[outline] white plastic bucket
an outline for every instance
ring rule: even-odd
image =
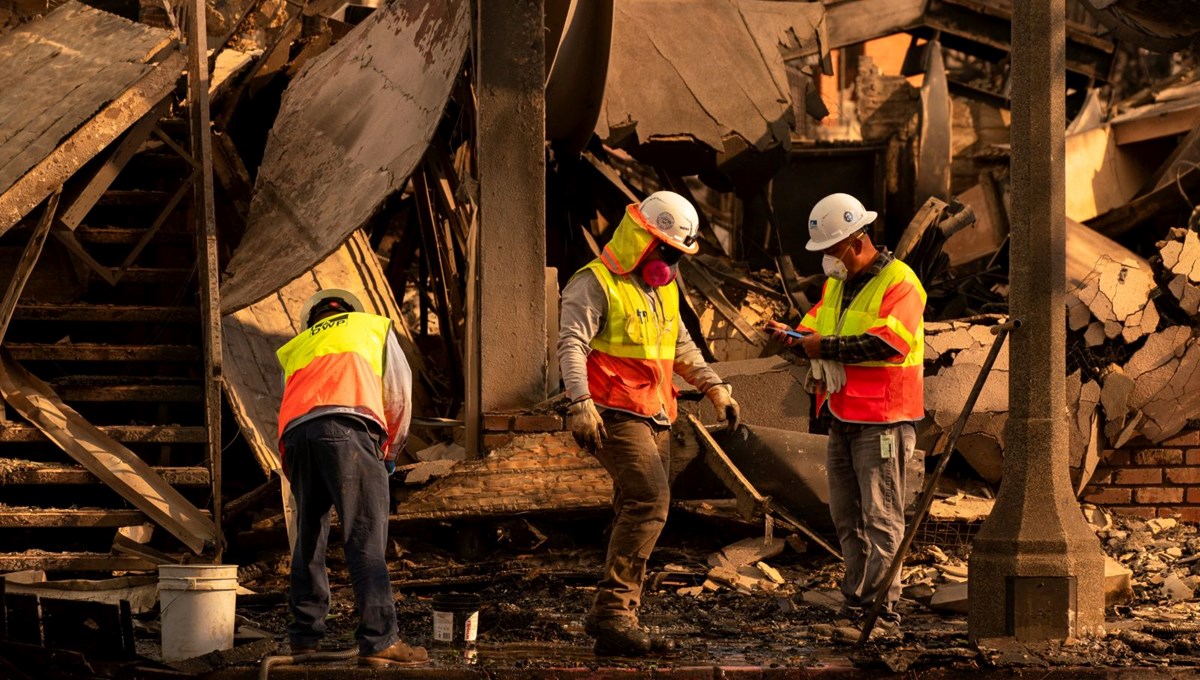
[[[169,661],[191,658],[219,650],[227,650],[233,648],[237,581],[237,565],[160,565],[158,586],[160,603],[162,658]]]

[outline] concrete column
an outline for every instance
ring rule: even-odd
[[[1012,193],[1009,312],[1024,324],[1010,336],[1009,414],[1002,482],[993,512],[974,541],[969,568],[969,633],[972,638],[1015,637],[1020,640],[1065,640],[1101,631],[1103,624],[1103,557],[1098,540],[1083,518],[1069,480],[1067,412],[1065,398],[1065,236],[1064,198],[1065,0],[1014,3],[1012,31]]]
[[[485,412],[530,406],[545,399],[547,374],[545,265],[545,123],[544,102],[545,56],[542,0],[476,0],[477,160],[480,185],[479,300],[480,409]]]

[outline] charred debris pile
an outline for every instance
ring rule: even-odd
[[[0,90],[0,111],[42,111],[20,118],[20,136],[1,118],[0,171],[0,258],[16,275],[0,305],[0,531],[11,537],[0,556],[12,611],[36,618],[56,593],[112,591],[133,607],[104,610],[107,637],[53,628],[20,644],[111,652],[133,664],[135,631],[153,635],[149,573],[157,564],[220,560],[243,564],[244,643],[269,653],[288,570],[286,524],[275,438],[280,390],[273,351],[299,329],[298,306],[317,287],[350,288],[395,322],[414,373],[414,432],[393,484],[393,578],[414,613],[433,589],[494,588],[514,599],[487,612],[494,630],[522,631],[538,639],[574,639],[569,616],[521,608],[521,586],[563,587],[580,600],[597,572],[610,491],[607,473],[563,432],[564,404],[555,397],[522,412],[483,415],[483,449],[469,452],[463,428],[477,307],[479,204],[477,79],[470,4],[464,0],[395,0],[376,8],[333,1],[209,3],[206,52],[198,53],[194,18],[166,3],[28,1],[0,9],[0,61],[20,56],[27,67]],[[599,254],[626,206],[661,188],[682,193],[701,209],[701,252],[681,265],[682,321],[746,408],[744,437],[707,432],[715,414],[683,385],[684,412],[673,432],[674,507],[669,537],[652,565],[653,609],[667,628],[755,636],[786,620],[816,643],[839,639],[830,592],[837,568],[825,502],[824,439],[804,387],[808,365],[767,337],[765,322],[796,323],[820,295],[819,257],[805,251],[807,209],[825,193],[850,192],[880,214],[871,235],[915,268],[927,290],[926,409],[918,448],[939,452],[988,350],[989,328],[1006,319],[1009,215],[1008,2],[851,0],[818,3],[705,0],[664,8],[653,2],[547,3],[545,64],[547,315],[552,332],[556,293],[577,269]],[[1191,19],[1130,27],[1106,12],[1071,2],[1068,29],[1066,316],[1072,476],[1082,495],[1121,448],[1153,446],[1192,430],[1200,401],[1200,236],[1200,64],[1187,46]],[[1006,347],[990,375],[904,573],[907,598],[955,620],[965,605],[965,549],[989,510],[1001,470],[1008,403]],[[1194,652],[1181,637],[1200,578],[1195,527],[1168,516],[1138,519],[1087,509],[1110,557],[1112,604],[1136,620],[1105,653],[1114,659]],[[877,658],[894,670],[925,660],[991,664],[952,634],[938,638],[936,617],[925,632],[926,651]],[[698,599],[750,624],[730,625],[678,604]],[[687,32],[705,24],[731,27],[724,42],[695,41]],[[47,82],[37,70],[58,56],[53,45],[69,46],[54,64],[71,77]],[[46,574],[119,577],[50,587]],[[651,19],[665,28],[650,52],[639,41]],[[1156,32],[1151,48],[1177,51],[1157,56],[1137,46],[1137,30]],[[909,495],[918,493],[926,461],[917,459]],[[665,84],[661,96],[645,97],[646,78]],[[559,384],[550,360],[549,393]]]

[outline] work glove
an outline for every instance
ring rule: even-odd
[[[567,424],[577,444],[593,454],[600,448],[607,435],[602,419],[592,399],[588,397],[572,403],[569,408]]]
[[[816,381],[824,381],[826,392],[833,393],[838,392],[846,385],[846,375],[844,365],[840,362],[827,359],[810,359],[810,379]]]
[[[727,423],[726,427],[727,431],[736,431],[740,418],[740,406],[732,397],[732,388],[730,384],[722,383],[710,387],[706,392],[706,396],[711,400],[720,420]]]

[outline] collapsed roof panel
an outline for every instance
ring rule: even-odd
[[[0,37],[0,136],[0,234],[10,228],[68,178],[161,100],[173,87],[183,68],[183,56],[176,50],[163,51],[173,42],[170,32],[140,24],[69,0],[40,20],[28,23]]]
[[[370,16],[338,44],[310,63],[284,94],[280,112],[271,131],[252,200],[246,233],[231,259],[220,295],[223,314],[245,307],[288,283],[335,250],[354,230],[362,226],[391,192],[401,189],[419,161],[443,111],[466,52],[470,32],[469,5],[465,0],[399,0]]]
[[[596,132],[607,143],[618,145],[635,135],[641,144],[660,139],[702,145],[715,154],[723,154],[732,139],[735,147],[748,145],[759,151],[789,143],[791,115],[790,96],[781,48],[793,53],[803,47],[816,54],[824,43],[824,7],[818,3],[779,3],[756,0],[700,0],[684,3],[655,0],[633,0],[617,4],[613,27],[613,40],[604,102]]]

